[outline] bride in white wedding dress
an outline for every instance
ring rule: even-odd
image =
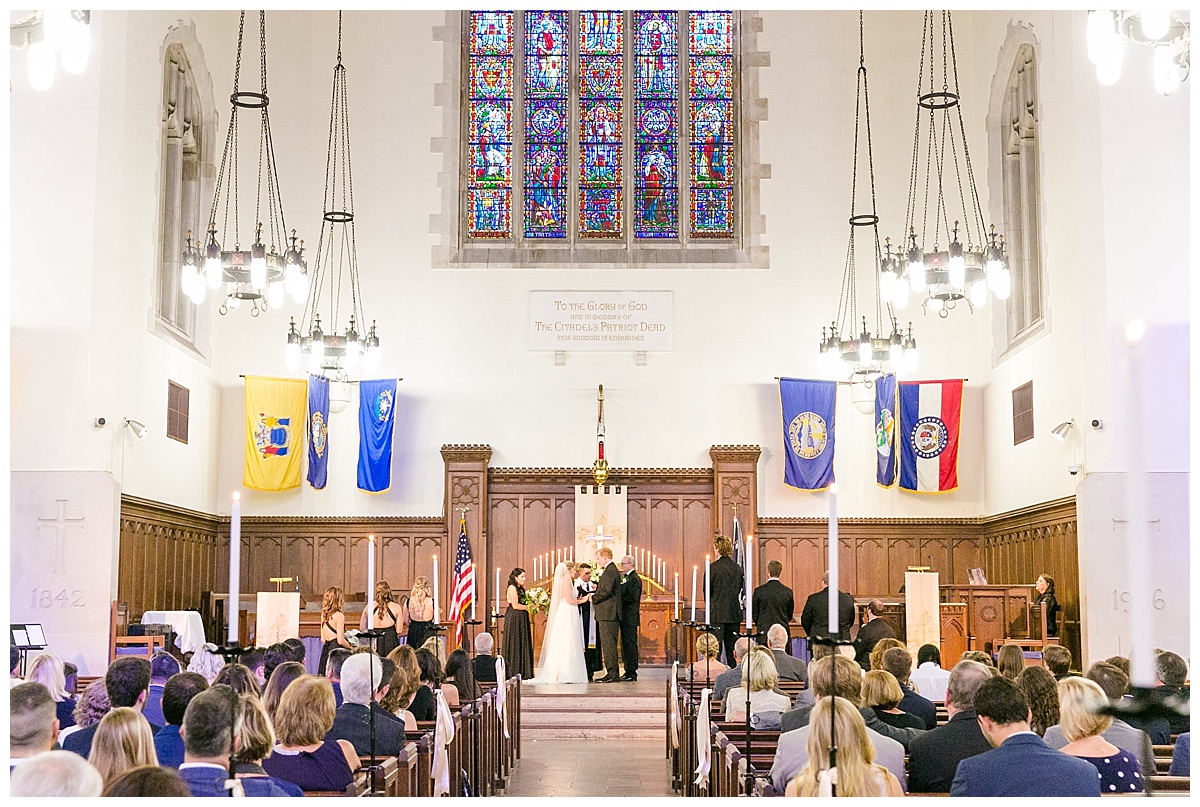
[[[584,654],[582,618],[578,606],[591,599],[591,594],[577,598],[571,573],[566,563],[559,563],[555,569],[551,601],[547,614],[546,630],[541,649],[538,675],[528,682],[531,684],[568,683],[586,683],[588,679]]]

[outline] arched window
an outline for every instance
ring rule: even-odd
[[[758,180],[769,175],[769,167],[758,164],[758,123],[765,118],[765,105],[757,96],[757,68],[767,64],[766,56],[743,43],[761,29],[761,19],[741,11],[472,11],[462,15],[457,161],[458,207],[435,262],[445,265],[517,265],[553,260],[556,265],[630,265],[674,263],[766,266],[767,256],[757,202]]]

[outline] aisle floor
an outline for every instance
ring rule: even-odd
[[[669,765],[663,740],[531,740],[523,743],[523,755],[514,769],[503,796],[534,797],[654,797],[673,796]]]

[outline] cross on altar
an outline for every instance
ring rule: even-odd
[[[615,536],[609,535],[605,535],[603,532],[603,524],[597,524],[597,530],[596,534],[588,537],[587,541],[594,543],[597,552],[603,547],[605,542],[610,542],[615,541]]]
[[[67,518],[65,514],[67,504],[67,500],[57,500],[58,510],[57,518],[38,518],[39,528],[46,527],[52,527],[56,530],[53,542],[53,564],[52,573],[66,572],[65,552],[66,544],[65,529],[70,526],[84,526],[85,517]]]

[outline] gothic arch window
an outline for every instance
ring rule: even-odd
[[[433,250],[437,265],[514,266],[533,264],[636,267],[645,265],[766,266],[768,256],[758,204],[758,183],[770,170],[758,162],[758,123],[765,118],[766,104],[759,98],[757,69],[768,64],[767,54],[753,49],[762,19],[744,11],[453,11],[437,38],[456,44],[457,65],[447,59],[447,77],[458,76],[456,104],[444,103],[447,137],[434,146],[444,154],[443,214],[433,219],[444,243]],[[457,189],[451,209],[447,185]]]

